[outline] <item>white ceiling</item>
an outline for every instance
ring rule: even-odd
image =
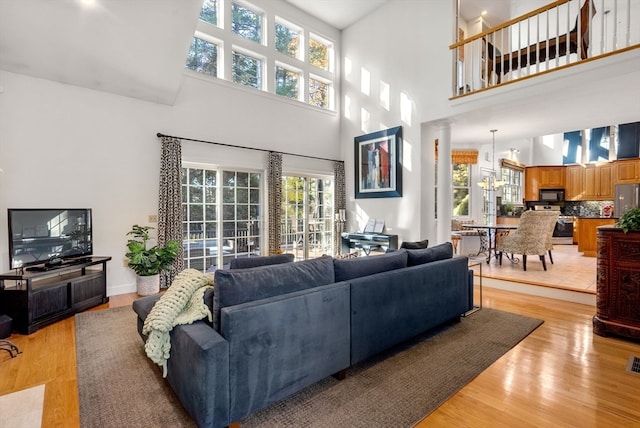
[[[156,0],[152,1],[130,0],[100,0],[91,8],[83,7],[81,0],[0,0],[0,68],[9,71],[166,104],[172,104],[179,88],[187,50],[195,30],[202,0]]]
[[[285,0],[305,12],[341,30],[346,28],[388,2],[397,1],[412,1],[410,0]],[[483,18],[489,25],[493,26],[510,19],[511,0],[460,0],[460,14],[465,20],[469,21],[479,18],[483,11],[487,11]],[[530,3],[537,2],[546,0],[529,0]],[[434,1],[454,1],[452,0],[430,0]]]
[[[307,13],[338,29],[344,29],[361,19],[368,14],[391,0],[285,0]]]

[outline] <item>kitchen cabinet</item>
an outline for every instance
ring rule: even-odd
[[[613,225],[616,220],[611,218],[595,218],[581,217],[577,219],[578,243],[578,252],[582,252],[586,257],[596,257],[597,249],[597,231],[599,226]]]
[[[636,183],[640,183],[640,158],[636,158],[634,159],[627,159],[615,161],[614,165],[615,167],[615,179],[616,183],[623,184]]]
[[[510,225],[519,225],[520,217],[506,216],[498,216],[496,219],[496,224],[503,225],[501,224]]]
[[[539,189],[565,189],[565,166],[537,166],[535,167],[529,167],[525,168],[525,201],[535,201],[539,200]]]
[[[543,189],[547,188],[562,189],[565,187],[565,166],[548,166],[546,167],[540,167],[539,174],[539,188]]]
[[[584,173],[585,167],[582,165],[570,165],[565,168],[565,200],[570,201],[578,201],[583,199],[584,191]]]
[[[613,200],[614,196],[613,173],[613,163],[602,163],[600,164],[589,164],[585,166],[584,173],[584,195],[581,200]]]

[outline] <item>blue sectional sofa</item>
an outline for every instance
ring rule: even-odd
[[[200,427],[228,426],[326,377],[339,372],[358,362],[444,323],[456,320],[473,306],[473,272],[469,270],[467,257],[454,257],[451,243],[445,243],[431,248],[416,250],[400,250],[378,256],[347,259],[334,259],[327,256],[304,261],[233,270],[215,271],[215,291],[204,296],[213,311],[213,324],[203,321],[175,327],[171,333],[171,354],[168,364],[167,380],[183,405]],[[138,315],[138,330],[141,335],[144,320],[159,297],[155,295],[136,300],[132,306]]]

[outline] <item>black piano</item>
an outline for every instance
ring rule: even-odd
[[[369,255],[371,251],[380,251],[384,252],[388,249],[398,249],[398,236],[396,235],[381,234],[377,233],[352,233],[346,232],[341,234],[341,252],[344,254],[348,253],[353,249],[362,249],[365,254]]]

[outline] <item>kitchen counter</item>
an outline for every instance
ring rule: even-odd
[[[597,229],[599,226],[612,225],[617,221],[617,218],[611,217],[576,217],[577,220],[574,224],[574,241],[577,236],[578,250],[588,257],[596,257],[597,253]]]

